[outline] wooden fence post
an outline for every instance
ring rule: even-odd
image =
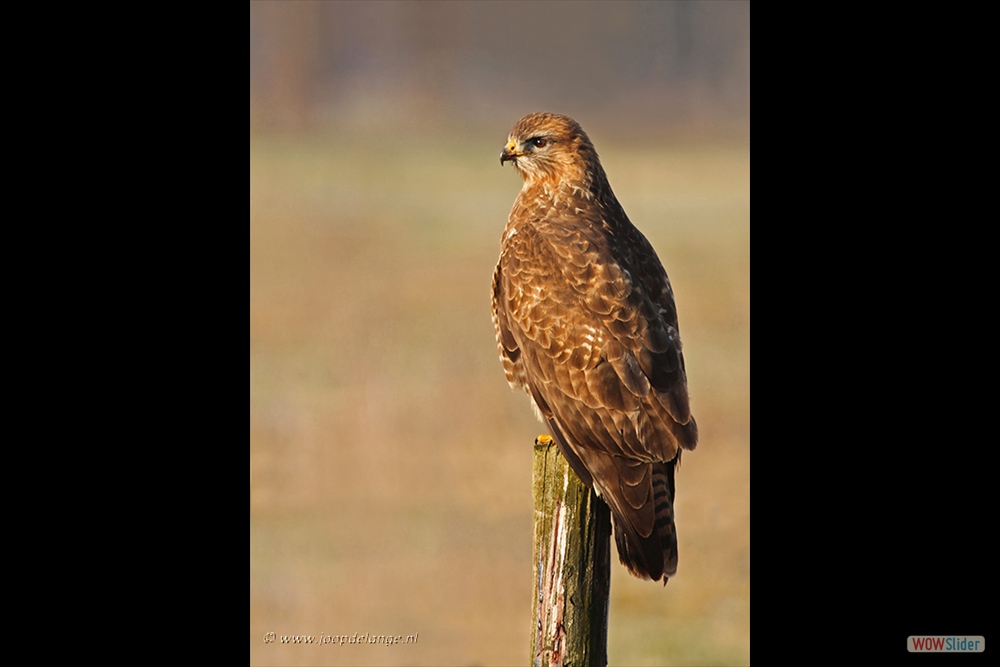
[[[533,666],[604,667],[607,663],[607,622],[610,581],[610,512],[606,504],[581,482],[564,458],[551,436],[543,435],[536,438],[533,463],[534,538],[533,560],[534,588],[531,641],[531,658]]]

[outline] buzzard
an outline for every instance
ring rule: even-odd
[[[652,246],[631,222],[613,193],[590,138],[576,121],[561,114],[533,113],[515,123],[499,162],[511,161],[524,182],[507,221],[492,285],[493,322],[504,372],[511,387],[524,389],[576,474],[610,506],[619,560],[638,578],[665,581],[677,571],[677,544],[673,517],[674,473],[682,449],[695,449],[698,429],[690,410],[686,376],[673,293],[667,276]]]

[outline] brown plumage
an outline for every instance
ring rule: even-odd
[[[695,449],[698,429],[691,412],[673,294],[666,274],[651,245],[629,220],[612,191],[592,143],[578,123],[567,116],[536,112],[517,121],[499,160],[512,162],[525,181],[504,229],[500,258],[493,277],[493,318],[501,360],[510,385],[525,390],[576,473],[610,505],[620,561],[637,577],[665,581],[677,571],[677,544],[673,517],[674,471],[682,449]]]

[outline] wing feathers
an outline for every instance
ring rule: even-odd
[[[626,388],[636,397],[644,397],[650,394],[650,383],[648,378],[633,355],[629,352],[623,352],[615,359],[608,358],[617,376]]]

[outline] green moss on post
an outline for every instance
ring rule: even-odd
[[[607,662],[607,621],[610,580],[610,513],[607,505],[582,483],[566,461],[552,437],[543,435],[536,438],[533,465],[534,537],[534,588],[531,641],[531,659],[534,666],[563,665],[577,667],[605,666]]]

